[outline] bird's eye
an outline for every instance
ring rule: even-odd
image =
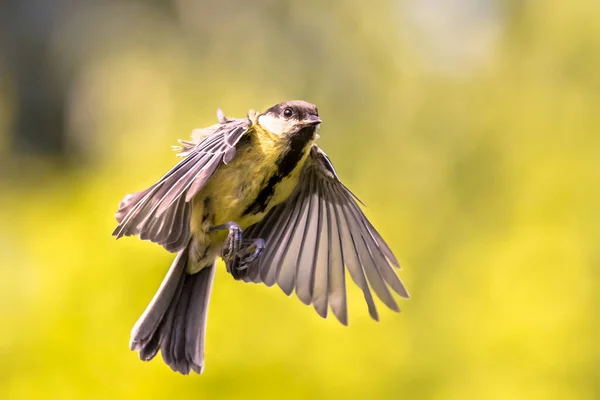
[[[286,118],[288,118],[292,117],[293,113],[293,111],[290,107],[286,107],[283,112],[283,116]]]

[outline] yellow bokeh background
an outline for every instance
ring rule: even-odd
[[[201,1],[182,0],[167,2],[87,2],[67,10],[49,38],[49,67],[63,68],[68,85],[65,133],[76,163],[18,153],[11,146],[16,90],[10,73],[0,67],[0,277],[0,399],[134,399],[173,398],[306,399],[596,399],[600,397],[600,273],[600,4],[591,0],[565,2],[459,1],[452,5],[433,0],[382,2]],[[293,296],[288,299],[279,289],[233,281],[220,263],[210,304],[205,374],[184,377],[174,373],[158,359],[144,364],[128,349],[129,331],[153,295],[174,257],[158,246],[132,237],[116,241],[111,236],[117,204],[123,195],[149,186],[178,160],[168,148],[196,128],[215,123],[217,106],[233,117],[295,97],[316,103],[323,119],[319,145],[329,154],[342,180],[368,205],[365,211],[397,255],[403,267],[399,273],[412,296],[397,315],[379,303],[381,322],[370,320],[359,289],[350,287],[350,327],[343,327],[333,318],[323,319]]]

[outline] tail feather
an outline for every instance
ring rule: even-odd
[[[192,369],[198,374],[202,373],[204,361],[204,348],[206,328],[208,313],[207,313],[215,270],[215,262],[213,265],[200,271],[192,286],[188,308],[188,316],[185,328],[186,333],[185,338],[186,358],[190,360]]]
[[[178,254],[155,296],[143,314],[136,323],[131,333],[131,349],[139,351],[140,360],[148,361],[154,358],[160,349],[164,362],[174,370],[183,374],[188,374],[192,370],[200,374],[203,370],[204,360],[204,347],[207,313],[215,268],[214,263],[201,269],[198,273],[191,275],[186,273],[187,258],[188,248]]]

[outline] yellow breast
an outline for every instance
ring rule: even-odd
[[[196,233],[205,232],[210,227],[230,222],[234,222],[244,229],[259,221],[275,206],[286,200],[298,184],[301,169],[308,155],[308,151],[303,152],[305,153],[292,172],[275,186],[275,190],[264,211],[257,214],[251,213],[244,215],[244,211],[257,197],[264,185],[266,180],[277,171],[277,161],[286,149],[280,138],[269,133],[262,131],[258,128],[250,132],[251,138],[250,145],[240,148],[233,161],[229,164],[220,166],[207,184],[195,198],[193,208],[191,224],[192,232]],[[226,236],[226,231],[221,234],[211,235],[211,242],[224,240]],[[206,214],[212,215],[211,221],[203,221]],[[211,209],[206,211],[205,206]]]

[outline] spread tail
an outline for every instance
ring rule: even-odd
[[[131,331],[130,349],[139,351],[140,360],[148,361],[155,357],[160,348],[163,359],[173,370],[187,375],[192,370],[199,374],[203,372],[204,360],[204,347],[207,313],[215,268],[215,263],[202,268],[198,273],[190,274],[186,272],[188,257],[188,247],[178,253],[160,287],[152,300]]]

